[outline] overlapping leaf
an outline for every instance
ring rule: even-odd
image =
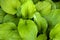
[[[47,29],[48,25],[46,19],[41,16],[39,12],[36,12],[34,16],[34,20],[36,23],[38,27],[38,30],[41,32],[45,33]]]
[[[12,15],[16,14],[17,10],[20,6],[20,1],[18,0],[1,0],[1,6],[4,11],[9,14],[13,14]]]
[[[10,22],[6,23],[0,24],[0,40],[21,40],[19,35],[17,31],[16,25],[13,23]]]
[[[5,17],[5,13],[0,7],[0,23],[4,22],[3,21],[4,15]]]
[[[35,6],[32,1],[28,1],[22,5],[21,8],[21,13],[24,18],[32,18],[34,13],[36,10]]]
[[[20,35],[22,39],[23,40],[36,40],[38,29],[37,31],[37,26],[36,25],[32,20],[28,20],[20,19],[18,26],[18,30]]]

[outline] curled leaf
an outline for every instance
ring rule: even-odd
[[[47,27],[48,27],[47,22],[40,14],[41,13],[37,12],[34,14],[34,20],[36,23],[38,27],[39,32],[41,32],[46,33]]]
[[[34,13],[36,10],[35,6],[32,1],[28,1],[22,5],[21,8],[21,13],[23,18],[32,18]]]

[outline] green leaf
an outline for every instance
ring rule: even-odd
[[[55,5],[56,3],[56,8],[59,9],[60,9],[60,2],[56,2]]]
[[[54,36],[56,37],[54,38],[52,39],[54,40],[60,40],[60,32]]]
[[[36,3],[36,9],[44,16],[50,15],[49,14],[51,10],[51,3],[47,1],[41,1],[43,2],[39,1],[40,2]]]
[[[8,14],[4,16],[3,22],[6,22],[4,23],[8,22],[12,22],[16,24],[17,26],[18,24],[19,18],[16,17],[12,15]]]
[[[21,0],[19,1],[23,4],[27,2],[28,1],[32,1],[30,0]]]
[[[0,7],[1,5],[1,0],[0,1]]]
[[[39,1],[41,0],[32,0],[35,4]]]
[[[56,24],[56,25],[50,32],[50,39],[54,39],[58,34],[60,31],[60,23]],[[58,35],[58,37],[59,37],[59,36]]]
[[[46,34],[40,34],[37,39],[38,40],[47,40],[47,38]]]
[[[50,24],[52,27],[50,28],[52,28],[58,23],[60,23],[60,9],[54,9],[56,10],[52,10],[51,13],[50,20]]]
[[[34,20],[36,23],[38,27],[39,32],[41,32],[46,33],[47,27],[48,27],[47,22],[40,14],[41,13],[37,12],[34,14]]]
[[[22,40],[19,38],[21,38],[18,33],[17,30],[16,25],[14,23],[10,22],[6,23],[0,24],[0,40],[4,40],[2,39],[7,40]]]
[[[18,26],[18,30],[20,35],[23,40],[36,40],[38,29],[37,31],[37,26],[36,25],[32,20],[28,20],[20,19]]]
[[[16,13],[17,17],[21,17],[22,16],[21,12],[21,8],[20,6],[17,10],[17,15]]]
[[[16,15],[17,10],[20,6],[20,4],[19,0],[1,0],[1,7],[6,13],[14,15],[15,13]]]
[[[54,40],[60,40],[60,31],[56,36],[55,34],[55,38],[52,39]]]
[[[0,7],[0,23],[3,23],[3,19],[5,15],[5,13]]]
[[[23,18],[32,18],[34,13],[36,10],[35,6],[32,1],[28,1],[22,5],[21,8],[21,13]]]

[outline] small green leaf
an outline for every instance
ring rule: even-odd
[[[52,39],[54,40],[60,40],[60,32],[54,36],[56,37],[54,38]]]
[[[34,13],[36,10],[35,6],[32,1],[28,1],[22,5],[21,8],[21,13],[23,18],[32,18]]]
[[[21,0],[19,1],[23,4],[27,2],[28,1],[32,1],[30,0]]]
[[[42,12],[40,13],[44,16],[50,15],[49,14],[51,10],[51,3],[47,1],[41,1],[43,2],[39,1],[40,2],[36,3],[36,9],[40,12]]]
[[[37,12],[34,14],[34,20],[36,23],[38,27],[39,32],[41,32],[46,33],[47,27],[48,27],[47,22],[40,14],[41,13]]]
[[[3,23],[3,19],[5,15],[5,13],[0,7],[0,23]]]
[[[35,4],[39,1],[41,0],[32,0]]]
[[[1,5],[1,0],[0,1],[0,7]]]
[[[56,24],[56,25],[50,32],[50,39],[54,39],[60,31],[60,23]]]
[[[56,8],[59,9],[60,9],[60,2],[56,2],[55,5],[56,3]]]
[[[4,23],[8,22],[12,22],[16,24],[17,26],[18,24],[19,18],[16,17],[12,15],[8,14],[4,16],[3,22],[6,22]]]
[[[47,38],[46,34],[40,34],[37,39],[38,40],[47,40]]]
[[[51,27],[52,25],[51,29],[52,28],[58,23],[60,23],[60,9],[55,9],[51,11],[50,21],[49,19],[50,23]]]

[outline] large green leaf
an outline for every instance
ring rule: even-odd
[[[17,30],[17,28],[15,24],[11,22],[6,23],[0,24],[0,40],[22,40],[19,38],[21,38],[18,33]]]
[[[20,6],[20,4],[19,0],[1,0],[1,7],[6,13],[14,15],[15,13],[16,15],[17,10]]]
[[[36,40],[38,29],[37,31],[37,26],[36,25],[32,20],[28,20],[20,19],[18,26],[18,30],[20,35],[22,39],[23,40]]]

